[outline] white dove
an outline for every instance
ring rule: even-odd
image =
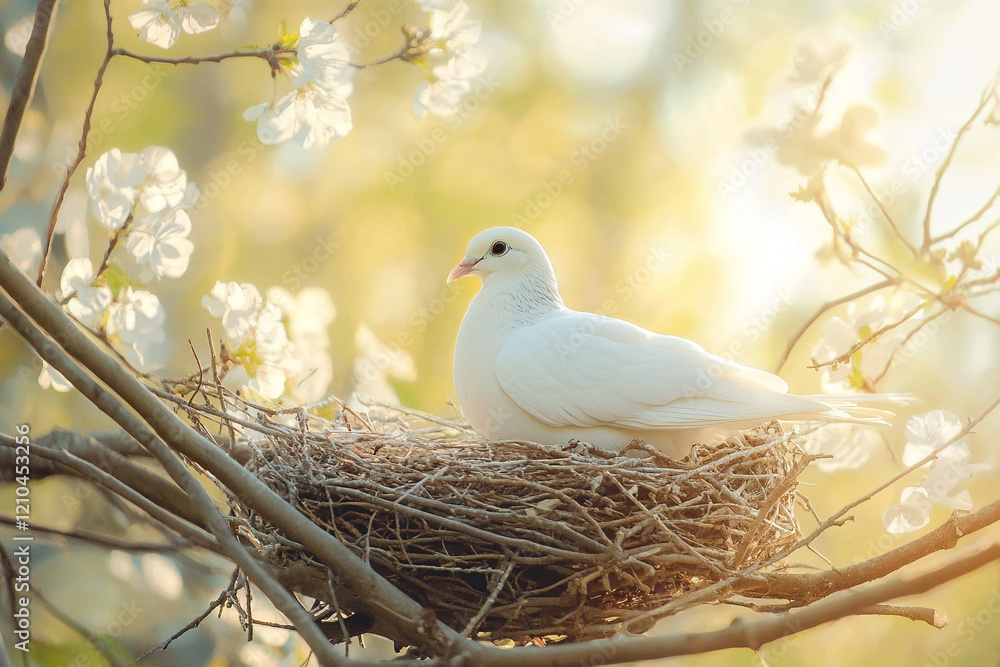
[[[465,258],[449,273],[448,282],[470,275],[480,278],[483,286],[470,303],[459,330],[455,347],[454,382],[461,411],[472,427],[485,438],[555,444],[578,440],[615,451],[637,438],[676,458],[684,457],[695,442],[712,443],[733,433],[774,419],[840,421],[883,425],[887,411],[855,405],[856,400],[891,398],[887,396],[812,397],[789,394],[787,384],[777,376],[709,353],[697,344],[684,338],[657,334],[622,320],[566,308],[559,293],[554,270],[543,248],[530,234],[512,227],[495,227],[479,233],[469,243]]]

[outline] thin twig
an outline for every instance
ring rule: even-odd
[[[43,242],[40,267],[36,283],[39,287],[43,284],[58,216],[66,194],[73,176],[85,157],[92,119],[97,99],[103,84],[104,75],[111,60],[114,38],[110,5],[111,0],[104,0],[103,6],[105,15],[107,50],[95,78],[92,95],[85,111],[81,135],[76,155],[72,163],[68,166],[54,203],[50,216],[48,229]]]
[[[779,373],[787,362],[794,348],[813,324],[828,311],[836,307],[883,289],[895,284],[895,281],[887,279],[870,285],[845,296],[825,302],[792,336],[776,366],[775,372]]]
[[[992,93],[996,90],[999,78],[995,77],[992,84],[983,94],[979,103],[971,115],[957,132],[948,152],[936,173],[929,195],[923,220],[923,242],[920,249],[922,253],[926,253],[932,244],[931,227],[932,210],[944,175],[950,166],[954,155],[962,139],[969,130],[976,119],[981,113],[992,97]]]
[[[903,243],[914,257],[919,256],[919,250],[907,239],[882,201],[874,191],[857,166],[852,164],[843,163],[855,172],[855,173],[871,198],[876,204],[889,224],[896,237]]]

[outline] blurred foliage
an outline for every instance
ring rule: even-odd
[[[822,249],[830,236],[816,208],[792,201],[803,179],[750,141],[754,132],[786,123],[795,105],[816,97],[817,87],[794,82],[792,53],[803,42],[826,54],[842,43],[850,48],[824,104],[832,126],[859,101],[881,111],[869,139],[886,151],[887,161],[866,173],[878,192],[902,179],[902,190],[890,205],[906,232],[917,236],[927,190],[944,152],[932,149],[939,133],[955,133],[997,68],[996,38],[1000,7],[988,0],[943,3],[850,1],[638,0],[472,0],[473,17],[482,21],[491,66],[457,118],[414,120],[410,99],[423,78],[412,66],[397,62],[357,72],[353,97],[354,131],[322,150],[262,146],[241,112],[273,94],[267,64],[253,59],[177,67],[114,60],[96,107],[86,166],[108,148],[137,151],[152,143],[171,147],[204,196],[193,218],[195,253],[187,276],[155,286],[166,308],[172,355],[163,376],[181,376],[194,367],[187,340],[205,352],[204,328],[217,324],[198,304],[217,280],[330,291],[338,312],[331,329],[335,394],[346,395],[354,386],[355,333],[362,324],[414,357],[416,381],[393,381],[403,403],[447,415],[454,334],[475,287],[469,280],[447,287],[443,280],[475,232],[493,225],[524,222],[550,252],[569,306],[616,315],[657,331],[683,335],[750,365],[772,368],[789,336],[820,304],[863,285],[864,273],[836,262]],[[825,664],[984,665],[1000,659],[1000,568],[990,567],[920,599],[947,612],[953,623],[941,631],[899,619],[860,617],[839,621],[764,648],[767,665]],[[61,6],[39,88],[0,207],[0,236],[30,224],[42,234],[62,169],[78,141],[82,114],[105,46],[100,3],[76,1]],[[217,594],[229,573],[170,557],[185,582],[182,597],[170,606],[138,556],[113,555],[57,542],[35,561],[37,586],[79,621],[136,594],[149,611],[121,635],[131,651],[148,648],[188,622]],[[998,328],[959,314],[879,388],[915,394],[926,408],[974,415],[998,390]],[[40,364],[8,328],[0,332],[0,424],[30,423],[36,436],[58,427],[87,431],[109,425],[80,395],[45,392],[36,385]],[[256,3],[246,27],[182,37],[169,55],[204,54],[269,43],[304,16],[332,17],[341,7],[327,2]],[[1000,182],[997,138],[980,137],[962,152],[937,204],[940,218],[960,220]],[[149,664],[297,664],[302,649],[241,650],[237,623],[201,631]],[[339,25],[362,63],[390,54],[401,42],[398,25],[419,19],[416,5],[366,0]],[[822,516],[897,471],[902,446],[897,427],[862,470],[810,474],[807,493]],[[35,521],[56,527],[84,526],[113,532],[129,522],[96,494],[70,507],[76,482],[54,480],[35,486]],[[855,511],[855,521],[821,538],[816,548],[836,564],[848,564],[903,543],[883,532],[880,516],[896,489]],[[35,664],[99,664],[77,635],[50,619],[40,631]],[[818,330],[808,334],[783,372],[796,392],[818,392],[818,373],[805,368]],[[722,627],[735,610],[706,609],[661,623],[657,633]],[[126,22],[139,0],[114,0],[116,38],[133,51],[152,53]],[[969,441],[975,460],[998,464],[995,416]],[[673,660],[662,664],[758,664],[747,651]],[[31,11],[29,3],[12,0],[0,8],[4,30]],[[968,484],[977,504],[996,496],[995,473]],[[5,50],[0,60],[0,81],[9,92],[18,60]],[[92,257],[107,241],[91,223]],[[72,593],[85,580],[96,586],[92,594]],[[1,506],[10,508],[12,493],[4,489]],[[82,168],[72,186],[83,188]]]

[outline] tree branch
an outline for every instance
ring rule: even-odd
[[[350,550],[281,499],[274,491],[182,421],[142,384],[73,324],[69,318],[34,285],[23,276],[4,253],[0,253],[0,285],[43,330],[55,338],[67,353],[82,363],[134,410],[177,451],[215,475],[219,481],[254,506],[264,519],[281,528],[285,535],[301,544],[334,573],[337,581],[346,587],[353,601],[375,616],[382,616],[393,630],[395,641],[444,652],[451,646],[459,646],[475,655],[483,649],[438,621],[418,604],[376,573]],[[128,411],[104,393],[85,375],[74,367],[66,369],[83,388],[82,393],[111,416],[141,443],[155,447],[160,441]],[[66,366],[55,354],[52,343],[34,338],[30,342],[45,359]],[[9,320],[24,317],[5,297],[0,302],[0,313]],[[22,324],[16,329],[27,338],[33,332]],[[243,570],[253,573],[258,568],[255,561]],[[70,375],[53,364],[69,380]]]
[[[58,216],[67,191],[72,178],[85,156],[92,118],[97,99],[102,86],[105,73],[112,58],[111,52],[113,48],[114,37],[112,27],[112,19],[110,5],[110,0],[104,0],[104,6],[106,29],[107,50],[96,74],[92,95],[84,114],[83,126],[76,156],[69,166],[58,191],[50,216],[48,229],[43,241],[40,267],[36,283],[39,287],[43,284]]]
[[[184,490],[228,558],[250,576],[278,609],[296,626],[296,630],[323,663],[336,666],[342,662],[311,617],[294,596],[276,581],[271,575],[235,537],[206,490],[163,442],[113,396],[67,359],[66,355],[47,339],[5,295],[0,294],[0,314],[34,347],[41,357],[56,369],[90,401],[118,423],[152,454],[175,482]],[[0,275],[7,268],[12,269],[17,281],[62,319],[63,328],[56,328],[58,338],[68,340],[80,336],[117,371],[119,376],[126,377],[138,386],[143,387],[78,330],[56,305],[46,299],[9,261],[5,254],[0,253]],[[10,292],[12,282],[0,276],[0,283]],[[182,429],[191,430],[178,420]]]
[[[6,184],[7,174],[24,114],[31,102],[37,81],[40,67],[47,45],[52,20],[56,10],[57,0],[38,0],[32,30],[25,51],[24,57],[9,102],[0,139],[0,191]]]

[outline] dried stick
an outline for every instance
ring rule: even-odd
[[[252,574],[260,587],[280,611],[290,619],[304,639],[322,660],[332,665],[341,665],[340,659],[332,650],[325,637],[293,595],[278,583],[235,537],[208,493],[166,445],[136,417],[106,390],[95,382],[37,329],[6,295],[0,293],[0,313],[21,336],[35,348],[36,352],[59,372],[96,406],[103,411],[149,450],[171,477],[187,494],[227,556],[243,570]],[[65,328],[60,332],[65,340],[71,339],[74,334],[83,335],[62,313],[58,306],[45,299],[29,281],[11,264],[5,254],[0,253],[0,275],[9,267],[20,281],[30,289],[34,289],[45,305],[50,307],[63,319]],[[112,367],[140,386],[138,382],[116,364]],[[5,276],[0,282],[10,291],[12,282]],[[90,340],[86,339],[99,354],[103,354]],[[105,353],[103,361],[113,363]]]
[[[76,156],[73,161],[68,167],[56,197],[50,216],[48,229],[43,241],[40,267],[36,283],[39,287],[43,284],[58,216],[61,207],[73,176],[85,157],[88,139],[94,110],[98,96],[102,86],[105,73],[112,58],[111,53],[114,38],[110,5],[110,0],[103,0],[106,28],[107,50],[95,78],[92,95],[85,111],[81,135]]]
[[[470,651],[479,652],[480,647],[439,622],[428,623],[423,609],[377,574],[348,548],[307,519],[226,454],[189,427],[153,396],[149,388],[130,375],[66,317],[61,309],[25,278],[4,253],[0,253],[0,283],[25,311],[75,359],[80,361],[172,445],[174,449],[213,473],[229,489],[236,490],[270,522],[281,527],[288,536],[307,547],[349,587],[357,598],[378,611],[378,617],[399,640],[416,645],[458,644],[475,646]],[[33,327],[24,325],[19,330],[46,359],[54,359],[76,377],[93,398],[133,435],[140,434],[139,441],[157,448],[163,443],[107,393],[94,391],[99,387],[74,367],[70,369],[51,343],[37,336]],[[259,572],[259,565],[240,547],[234,559],[247,573]],[[5,298],[0,298],[0,313],[24,320],[23,315]],[[311,646],[317,643],[311,617],[304,630]],[[328,651],[325,643],[317,653],[332,658],[333,664],[342,659]],[[282,612],[297,615],[298,602],[292,602]],[[273,599],[283,597],[282,590],[264,590]],[[267,580],[254,577],[263,591]],[[194,492],[205,491],[198,485]]]
[[[950,165],[956,151],[962,139],[970,129],[976,118],[980,115],[992,96],[992,92],[996,90],[999,78],[995,78],[989,89],[985,91],[977,107],[958,131],[956,137],[943,161],[937,171],[930,191],[923,221],[923,241],[920,251],[925,254],[929,249],[933,241],[931,234],[931,223],[932,211],[942,180]]]
[[[18,75],[10,99],[0,137],[0,191],[6,184],[7,174],[24,114],[30,104],[37,82],[39,70],[47,45],[52,18],[56,10],[57,0],[38,0],[32,29]]]
[[[810,328],[826,313],[833,308],[847,303],[895,284],[894,280],[886,279],[863,288],[845,296],[825,302],[792,336],[776,366],[775,372],[779,373],[787,362],[794,348]]]

